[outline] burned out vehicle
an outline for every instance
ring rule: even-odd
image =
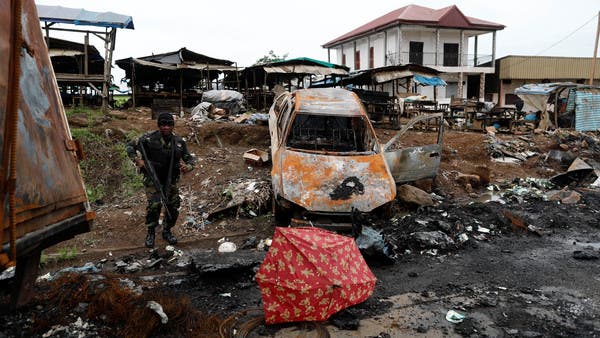
[[[360,100],[353,92],[338,88],[305,89],[283,94],[277,97],[269,112],[269,126],[271,141],[273,201],[273,212],[278,222],[285,222],[292,218],[301,222],[310,221],[314,224],[330,226],[347,226],[355,213],[367,213],[377,215],[387,215],[396,197],[396,184],[435,176],[440,162],[441,146],[441,122],[439,126],[438,143],[422,147],[412,147],[386,152],[403,132],[422,119],[437,118],[440,122],[442,117],[435,115],[420,117],[410,121],[386,146],[379,143],[372,125]]]
[[[14,276],[10,305],[11,309],[24,306],[34,297],[33,286],[37,277],[42,250],[80,234],[89,231],[95,215],[88,202],[83,180],[79,168],[79,162],[83,157],[83,150],[80,143],[72,138],[50,59],[40,28],[36,7],[33,0],[26,0],[19,5],[16,1],[0,1],[0,56],[0,117],[0,133],[2,168],[0,191],[2,203],[0,230],[0,273]]]

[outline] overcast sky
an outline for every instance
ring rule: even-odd
[[[596,0],[499,0],[495,1],[465,0],[448,1],[442,0],[428,0],[416,2],[380,0],[358,1],[352,0],[340,1],[314,0],[292,1],[259,0],[221,1],[183,1],[179,0],[161,1],[113,0],[91,1],[69,0],[37,0],[36,4],[55,5],[101,12],[109,11],[132,16],[136,30],[118,29],[114,59],[143,56],[173,51],[185,47],[192,51],[208,56],[237,62],[240,67],[249,66],[272,50],[278,55],[288,54],[288,58],[309,57],[327,61],[327,51],[322,45],[386,13],[410,4],[415,4],[436,9],[455,4],[465,15],[505,25],[505,29],[497,33],[497,57],[508,55],[593,56],[600,1]],[[50,35],[83,43],[83,35],[62,36],[55,32]],[[479,54],[492,54],[485,41],[480,42]],[[91,37],[91,41],[103,55],[103,45],[99,39]]]

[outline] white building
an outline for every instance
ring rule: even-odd
[[[367,23],[321,46],[327,48],[329,61],[347,66],[353,71],[410,63],[427,66],[443,72],[440,77],[446,81],[448,85],[438,89],[437,97],[475,97],[484,99],[485,74],[494,73],[496,36],[496,31],[504,29],[504,25],[465,16],[455,5],[436,10],[416,5],[409,5],[393,11]],[[433,87],[421,87],[421,94],[433,97]],[[481,45],[480,38],[483,34],[487,46],[487,54],[480,53]],[[392,88],[383,88],[391,93],[400,91]],[[336,61],[331,61],[333,55]]]

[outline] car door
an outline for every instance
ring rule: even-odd
[[[396,183],[404,183],[426,178],[434,178],[437,174],[441,159],[443,131],[443,113],[435,113],[418,116],[412,119],[388,142],[383,147],[385,160]],[[418,124],[432,125],[432,121],[438,130],[436,143],[415,146],[403,147],[396,149],[393,147],[400,139],[403,134],[408,130]]]

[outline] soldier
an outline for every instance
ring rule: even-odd
[[[194,167],[194,159],[188,151],[185,141],[173,133],[174,125],[174,119],[172,113],[160,113],[157,120],[158,130],[146,133],[138,139],[127,143],[126,150],[128,155],[144,175],[144,183],[147,199],[146,219],[147,233],[145,245],[150,248],[154,247],[155,235],[155,229],[159,221],[161,210],[161,206],[165,206],[165,216],[163,220],[162,238],[173,245],[178,241],[170,230],[175,226],[179,213],[180,202],[179,191],[177,184],[181,173],[186,173],[192,171]]]

